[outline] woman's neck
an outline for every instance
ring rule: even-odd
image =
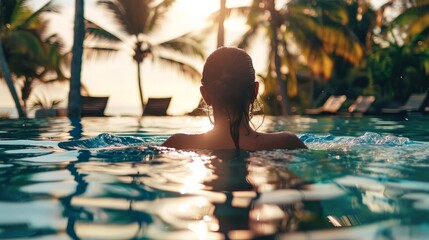
[[[214,119],[214,126],[212,131],[220,133],[224,133],[230,135],[230,121],[231,121],[228,115],[229,114],[219,114],[214,111],[213,113]],[[243,117],[240,126],[240,133],[244,132],[252,131],[252,129],[250,126],[248,121]]]

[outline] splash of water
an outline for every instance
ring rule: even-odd
[[[335,146],[342,146],[369,145],[398,146],[408,145],[414,142],[405,137],[401,137],[389,135],[383,135],[372,132],[366,132],[360,136],[354,137],[337,137],[333,135],[327,135],[323,136],[307,133],[300,136],[300,138],[305,144],[309,145],[313,148],[331,148]],[[147,139],[131,136],[119,136],[107,133],[102,133],[95,137],[82,140],[67,141],[59,143],[59,147],[68,150],[94,149],[98,148],[115,147],[121,147],[141,145],[146,146],[155,145],[159,145],[160,141],[156,139]]]
[[[92,149],[96,148],[115,147],[120,147],[138,145],[145,143],[145,140],[137,137],[127,136],[119,136],[106,133],[102,133],[95,137],[82,140],[77,140],[62,142],[58,143],[59,147],[68,150],[73,150]]]
[[[378,133],[370,132],[366,132],[360,136],[354,137],[338,137],[330,135],[321,136],[307,133],[300,136],[300,139],[312,149],[340,149],[349,148],[355,146],[365,146],[369,145],[386,146],[392,147],[399,146],[410,145],[408,144],[416,143],[405,137],[401,137],[390,135],[382,135]]]

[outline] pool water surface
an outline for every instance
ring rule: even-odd
[[[18,120],[0,119],[0,239],[313,239],[429,239],[429,116],[412,115],[404,117],[360,117],[332,116],[310,118],[306,117],[257,117],[254,124],[263,132],[293,131],[309,146],[308,150],[234,151],[178,151],[161,147],[161,143],[170,135],[177,132],[197,133],[211,129],[210,121],[205,117],[147,117],[140,119],[129,117],[84,118],[80,121],[72,121],[66,118]]]

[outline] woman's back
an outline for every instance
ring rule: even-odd
[[[231,137],[227,134],[211,132],[199,134],[175,134],[168,139],[162,146],[180,149],[208,149],[213,150],[232,149],[236,149],[235,145]],[[283,149],[290,149],[307,148],[295,134],[287,132],[271,133],[258,133],[254,131],[248,134],[242,134],[239,141],[240,149],[247,150],[260,150]]]

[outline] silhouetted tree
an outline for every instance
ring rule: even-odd
[[[84,0],[75,0],[75,5],[74,28],[74,34],[72,52],[71,73],[70,84],[70,88],[68,100],[68,116],[72,118],[81,118],[81,71],[82,65],[83,45],[85,34],[84,9]]]
[[[141,66],[144,60],[148,58],[176,67],[183,73],[189,76],[193,79],[199,79],[200,75],[199,71],[187,62],[173,56],[177,54],[184,56],[195,56],[200,58],[204,58],[204,52],[200,41],[189,34],[184,34],[178,37],[161,42],[154,40],[153,35],[164,20],[167,12],[175,1],[173,0],[165,0],[161,1],[153,0],[108,0],[106,1],[98,1],[99,5],[105,7],[113,16],[123,33],[134,38],[133,54],[133,59],[136,63],[137,67],[137,77],[140,100],[143,112],[144,106],[144,101],[141,74]]]

